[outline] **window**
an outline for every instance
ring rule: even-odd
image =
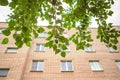
[[[89,63],[92,71],[103,71],[102,67],[99,62],[100,61],[90,61]]]
[[[67,34],[68,33],[63,33],[63,35],[66,39],[68,37]]]
[[[36,47],[36,51],[45,51],[45,49],[44,44],[37,44]]]
[[[113,53],[111,52],[115,53],[113,52],[118,52],[118,51],[111,47],[108,47],[109,52]]]
[[[43,71],[43,63],[45,62],[41,61],[37,60],[38,61],[34,61],[33,60],[32,65],[31,71]]]
[[[10,53],[16,53],[17,52],[17,48],[7,48],[7,52]]]
[[[72,66],[72,62],[70,61],[61,61],[61,71],[73,71]]]
[[[115,61],[115,62],[119,69],[120,69],[120,61]]]
[[[37,37],[44,38],[48,35],[47,34],[46,32],[42,32],[44,33],[39,33],[39,36]]]
[[[0,28],[0,34],[2,34],[2,30],[4,30]]]
[[[0,77],[4,77],[7,76],[9,69],[0,69]]]
[[[95,51],[92,46],[87,47],[86,45],[84,48],[84,50],[87,52],[95,52]]]

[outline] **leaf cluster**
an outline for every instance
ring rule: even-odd
[[[53,49],[55,53],[56,54],[60,53],[62,55],[61,56],[65,57],[66,55],[65,49],[66,50],[67,49],[67,45],[69,45],[69,41],[71,41],[75,43],[76,45],[76,50],[84,49],[84,46],[89,46],[90,44],[93,40],[91,37],[91,33],[88,28],[91,22],[91,18],[93,17],[97,19],[96,20],[98,25],[98,33],[97,38],[101,40],[100,41],[105,43],[110,47],[114,47],[112,48],[117,49],[116,45],[118,42],[118,38],[120,35],[120,31],[115,29],[112,27],[112,23],[106,23],[106,19],[113,14],[113,11],[110,10],[112,4],[113,6],[114,2],[113,0],[12,0],[9,4],[7,0],[1,0],[0,3],[0,5],[4,6],[8,5],[12,11],[11,15],[10,13],[9,15],[8,24],[9,26],[3,32],[4,35],[9,36],[13,30],[14,34],[12,35],[16,42],[15,43],[17,47],[21,48],[24,43],[28,46],[30,46],[32,39],[32,35],[34,35],[34,38],[37,38],[39,33],[44,32],[44,28],[42,27],[38,27],[37,24],[37,20],[39,16],[42,20],[46,20],[49,22],[49,26],[46,27],[49,29],[46,45],[45,43],[45,46]],[[71,29],[75,28],[76,30],[75,34],[74,34],[69,38],[64,37],[62,34],[63,34],[65,29],[71,30]],[[6,44],[10,41],[9,40],[8,38],[4,38],[2,43],[5,44]],[[63,3],[64,3],[69,6],[66,9],[63,5]]]

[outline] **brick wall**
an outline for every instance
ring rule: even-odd
[[[14,42],[11,35],[9,38],[10,40],[9,44],[5,45],[0,44],[0,64],[0,68],[8,68],[10,69],[8,73],[7,77],[0,77],[0,80],[120,80],[120,71],[115,63],[115,60],[120,60],[120,42],[119,43],[117,46],[118,46],[118,53],[110,53],[107,48],[105,44],[96,39],[97,31],[97,29],[90,29],[90,30],[92,33],[92,37],[94,40],[95,41],[91,43],[95,51],[96,52],[90,53],[88,53],[82,50],[76,51],[75,46],[71,41],[69,46],[70,50],[70,52],[67,52],[67,54],[66,58],[61,57],[59,54],[55,55],[53,51],[51,49],[47,48],[46,47],[44,52],[36,52],[35,49],[37,43],[45,43],[45,38],[41,38],[33,39],[31,47],[29,48],[25,46],[17,51],[18,52],[14,54],[6,53],[7,46],[8,47],[15,47]],[[44,70],[41,72],[35,72],[31,71],[32,61],[33,60],[44,60]],[[72,61],[73,71],[71,72],[62,72],[61,69],[61,60],[70,60]],[[99,71],[95,72],[92,71],[89,64],[89,60],[99,60],[100,63],[103,69],[103,71]],[[0,28],[4,28],[8,26],[7,25],[6,23],[0,23]],[[68,36],[69,36],[76,31],[74,29],[69,32],[66,31]],[[4,37],[3,34],[0,34],[0,43]],[[46,32],[48,31],[45,27]],[[120,28],[116,27],[119,29],[120,29]],[[120,41],[120,39],[118,40]]]

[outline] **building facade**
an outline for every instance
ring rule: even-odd
[[[65,58],[61,57],[60,54],[55,55],[52,49],[51,49],[44,47],[44,45],[46,41],[47,33],[48,30],[45,26],[45,32],[41,34],[39,34],[39,37],[35,39],[33,38],[32,42],[31,43],[31,47],[26,47],[25,44],[22,48],[18,49],[14,44],[14,40],[12,39],[12,35],[8,36],[9,40],[9,43],[6,45],[1,44],[2,40],[5,36],[3,35],[1,31],[8,26],[7,25],[7,24],[3,22],[1,22],[0,25],[0,80],[120,80],[120,37],[119,39],[119,43],[117,44],[118,48],[118,50],[114,50],[114,49],[110,47],[109,48],[105,45],[107,44],[102,43],[97,39],[96,38],[97,33],[97,29],[90,29],[94,41],[92,42],[90,47],[85,47],[85,50],[82,50],[76,51],[76,48],[74,43],[70,42],[70,46],[69,44],[68,49],[66,52],[67,54]],[[70,32],[66,31],[64,35],[67,37],[68,37],[76,30],[72,29]],[[119,27],[116,27],[116,29],[120,29]]]

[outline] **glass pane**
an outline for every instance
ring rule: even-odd
[[[41,44],[40,47],[40,51],[44,51],[44,44]]]
[[[40,44],[37,44],[36,47],[36,51],[39,51],[40,49]]]
[[[62,71],[66,71],[66,62],[61,62],[61,65]]]
[[[32,69],[33,71],[37,70],[37,64],[38,62],[37,61],[33,61],[32,65]]]
[[[68,70],[68,71],[72,71],[72,63],[71,62],[67,62]]]
[[[39,61],[37,66],[37,70],[40,71],[44,70],[43,69],[43,62],[41,61]]]
[[[39,37],[46,37],[46,32],[42,32],[44,33],[39,33]]]
[[[109,51],[114,52],[116,51],[114,48],[110,47],[109,48],[108,47]]]
[[[7,52],[17,52],[17,48],[9,48],[8,47]]]
[[[96,70],[95,66],[93,62],[90,62],[91,71],[92,70]]]
[[[92,46],[86,47],[85,45],[85,51],[94,51]]]
[[[0,72],[0,76],[7,76],[9,69],[1,69]]]
[[[99,62],[97,61],[93,61],[95,62],[90,62],[90,66],[92,70],[102,70],[102,68]]]

